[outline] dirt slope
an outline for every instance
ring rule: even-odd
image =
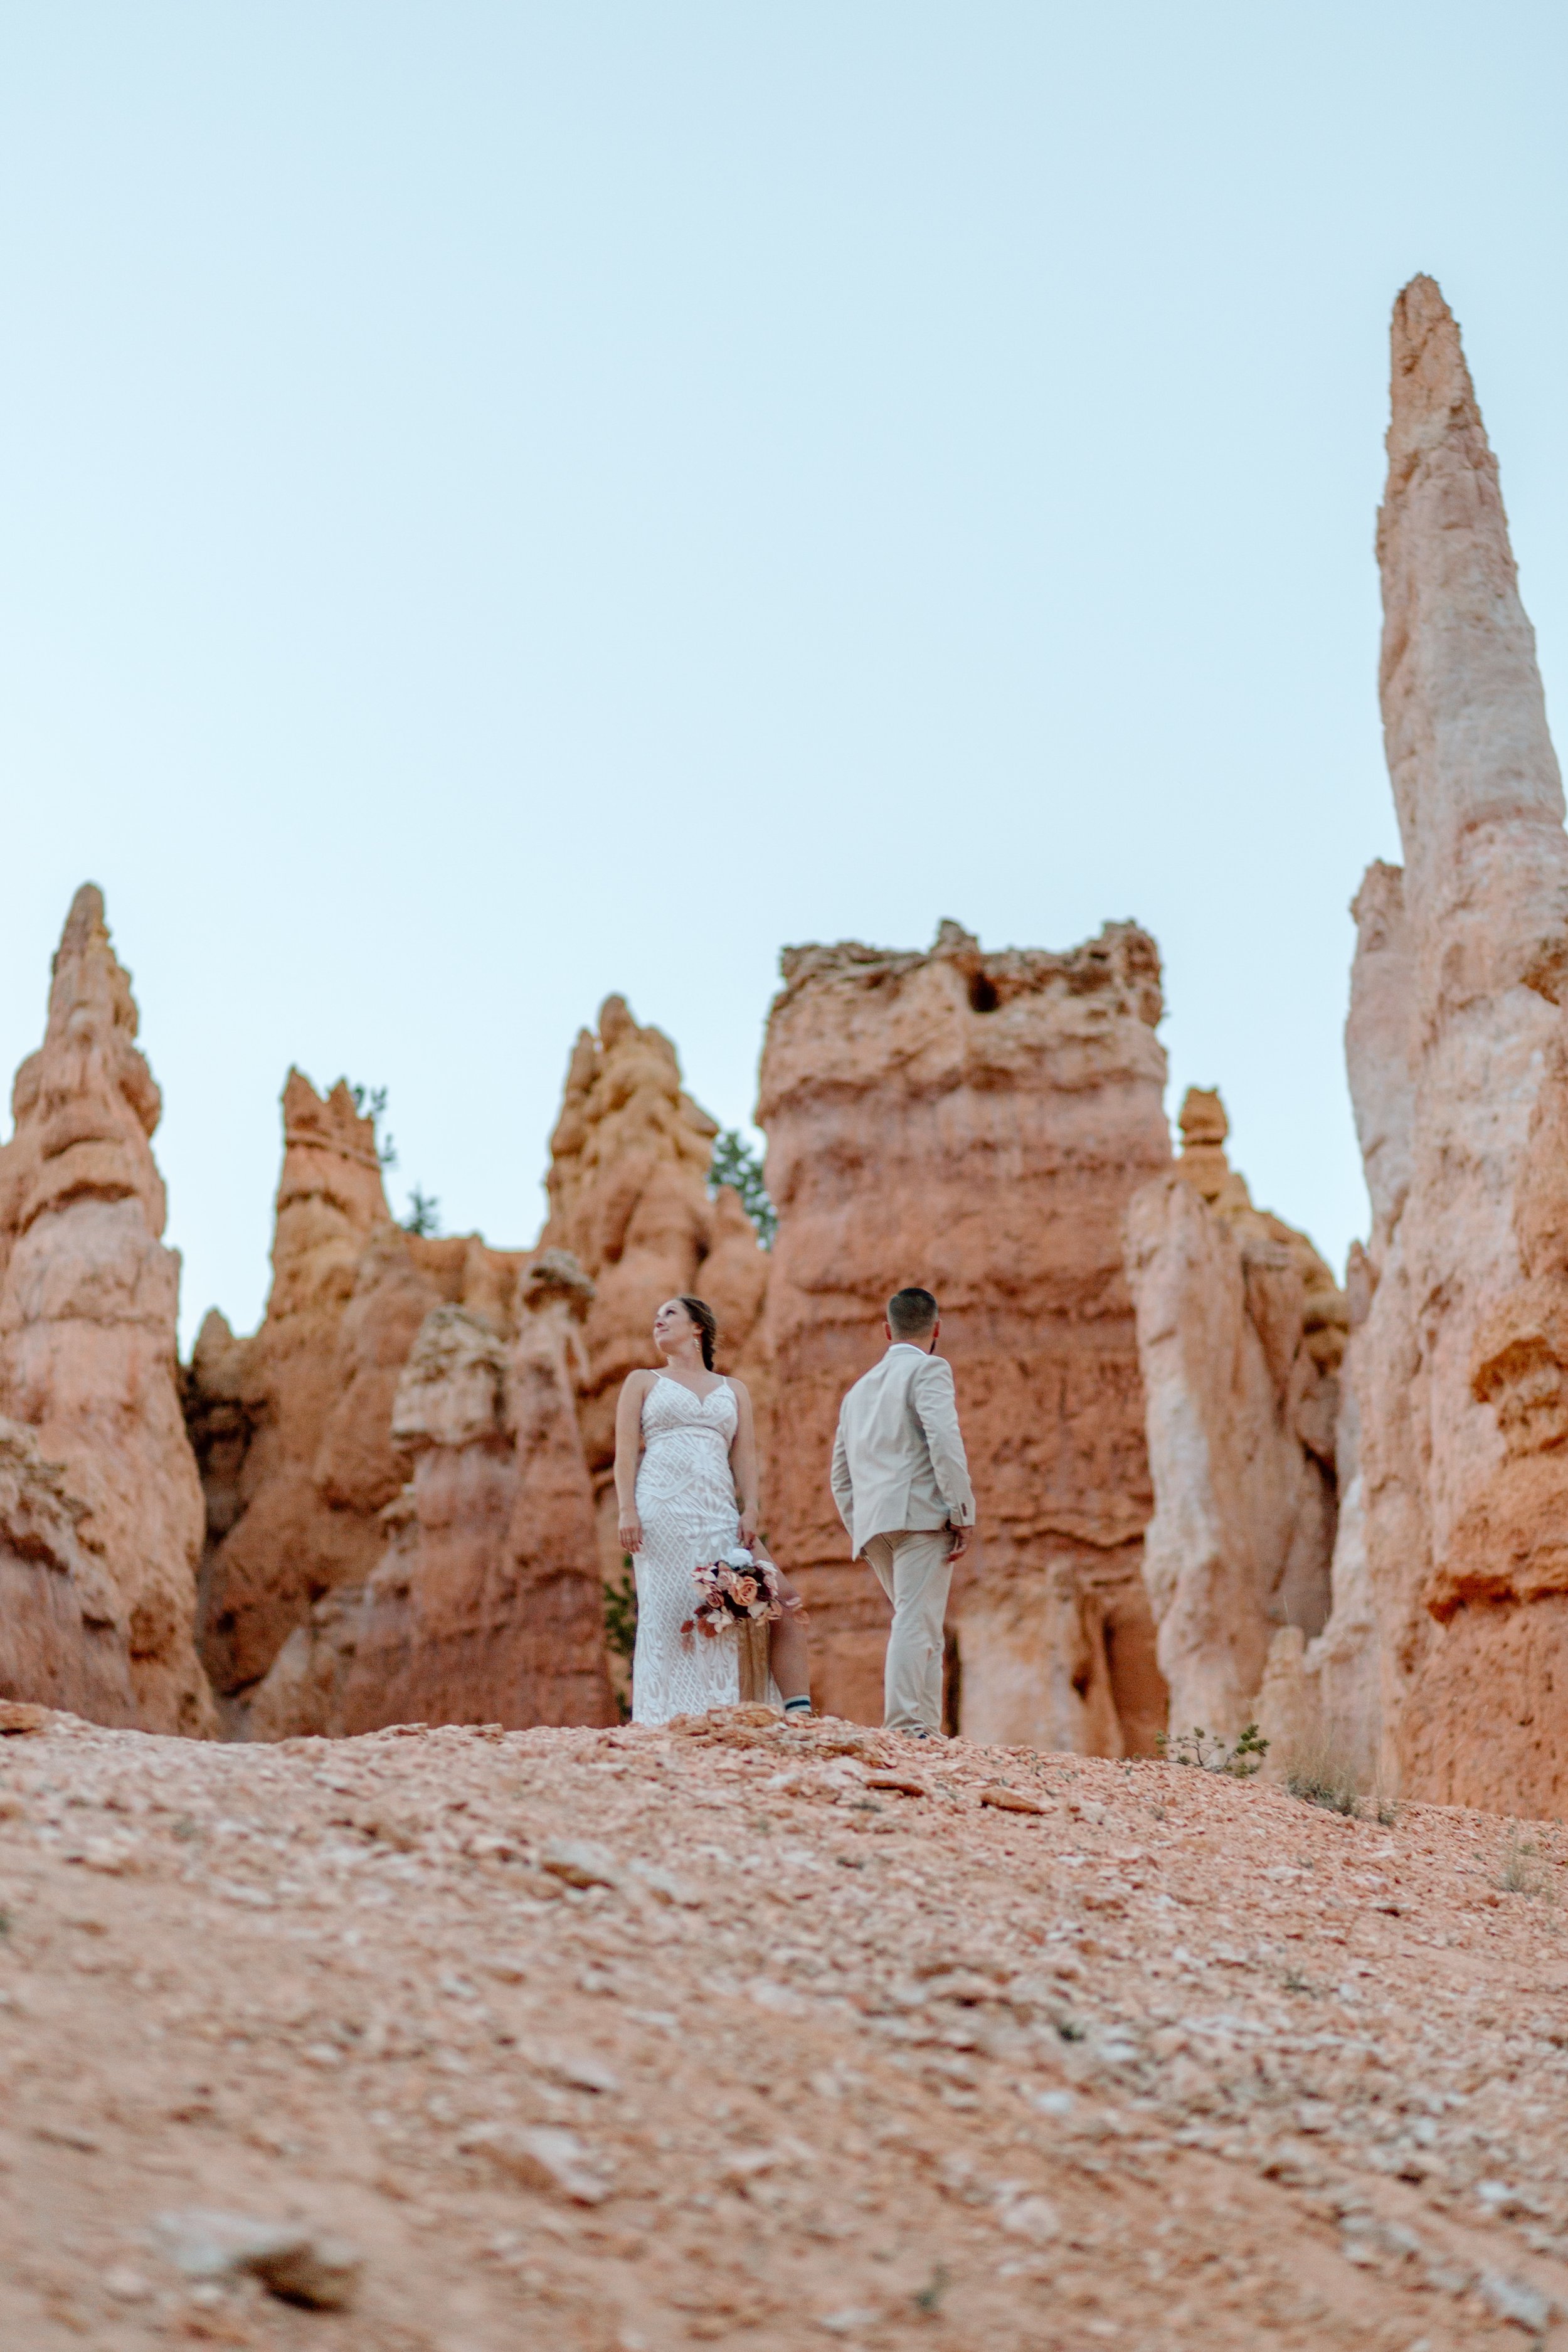
[[[347,1741],[227,1748],[92,1728],[60,1716],[0,1748],[0,2340],[9,2352],[126,2352],[185,2342],[366,2352],[512,2352],[521,2346],[650,2352],[696,2340],[755,2347],[1133,2347],[1568,2346],[1568,1979],[1556,1829],[1531,1829],[1531,1853],[1496,1818],[1410,1806],[1390,1825],[1345,1822],[1271,1790],[1176,1768],[909,1743],[832,1723],[790,1731],[739,1709],[685,1731],[385,1732]],[[299,2308],[250,2277],[191,2280],[149,2233],[157,2215],[195,2207],[330,2229],[364,2258],[353,2309]],[[1037,1815],[983,1805],[980,1790],[999,1780],[1045,1804]],[[887,1766],[928,1784],[925,1796],[867,1786]]]

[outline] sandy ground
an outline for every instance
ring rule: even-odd
[[[226,1748],[100,1730],[58,1717],[0,1747],[0,2342],[7,2352],[196,2343],[370,2352],[512,2352],[521,2346],[650,2352],[696,2340],[755,2347],[1568,2347],[1568,1969],[1559,1829],[1423,1806],[1351,1822],[1268,1789],[1178,1768],[910,1743],[831,1722],[792,1730],[745,1708],[662,1732],[406,1730],[345,1741]],[[348,2241],[363,2270],[349,2309],[289,2304],[248,2272],[189,2276],[159,2218],[194,2208]],[[1029,1813],[982,1802],[988,1783],[1044,1805]],[[891,1769],[927,1793],[874,1786]]]

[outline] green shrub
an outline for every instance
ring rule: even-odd
[[[1253,1721],[1244,1727],[1232,1745],[1197,1727],[1188,1732],[1156,1735],[1156,1747],[1162,1760],[1240,1779],[1254,1776],[1258,1770],[1270,1743],[1259,1735],[1258,1725]]]

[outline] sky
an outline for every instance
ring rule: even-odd
[[[387,1088],[396,1213],[417,1183],[449,1230],[528,1244],[571,1041],[611,990],[676,1040],[690,1089],[724,1125],[746,1125],[781,945],[841,938],[923,947],[950,916],[994,947],[1069,946],[1125,917],[1149,927],[1164,953],[1172,1113],[1186,1083],[1220,1084],[1254,1198],[1306,1228],[1337,1263],[1368,1220],[1342,1065],[1353,890],[1369,858],[1399,855],[1378,733],[1373,520],[1381,486],[1390,303],[1415,270],[1436,274],[1458,316],[1495,449],[1552,713],[1567,709],[1568,11],[1552,5],[1076,5],[997,0],[645,0],[641,3],[0,0],[0,1074],[39,1041],[51,952],[77,884],[100,882],[166,1108],[158,1137],[189,1335],[211,1303],[248,1329],[263,1310],[286,1070]]]

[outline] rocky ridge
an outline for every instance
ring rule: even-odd
[[[175,2341],[384,2352],[510,2352],[521,2338],[616,2352],[739,2340],[775,2352],[823,2344],[1068,2352],[1116,2341],[1150,2352],[1561,2347],[1568,2342],[1568,2075],[1563,1837],[1440,1807],[1344,1820],[1265,1787],[1181,1769],[949,1744],[934,1751],[836,1721],[795,1727],[745,1708],[649,1731],[402,1729],[349,1740],[219,1747],[121,1733],[17,1708],[0,1720],[0,2334],[29,2352],[141,2352]],[[279,2300],[290,2277],[319,2307]]]

